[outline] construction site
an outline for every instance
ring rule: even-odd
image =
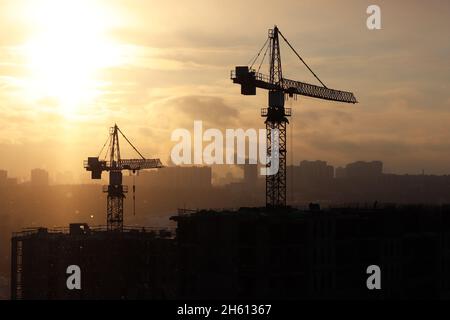
[[[111,232],[104,228],[91,228],[84,224],[73,224],[66,230],[33,229],[14,234],[12,241],[12,299],[251,299],[414,299],[427,298],[450,299],[450,275],[447,271],[450,266],[450,207],[409,206],[378,208],[338,208],[325,210],[312,206],[309,210],[287,209],[274,211],[263,208],[242,208],[236,211],[181,211],[171,218],[178,224],[176,230],[124,229],[120,232]],[[368,291],[366,285],[366,268],[371,265],[378,265],[383,271],[382,290]],[[68,265],[77,265],[82,269],[81,290],[69,290],[66,286]]]
[[[268,91],[268,106],[261,111],[267,133],[267,155],[275,156],[279,161],[279,169],[276,174],[265,176],[265,207],[230,210],[181,209],[170,218],[177,225],[174,230],[145,227],[127,227],[124,221],[124,198],[130,192],[135,214],[135,184],[130,191],[123,183],[123,171],[128,171],[133,176],[142,170],[165,170],[161,160],[145,158],[116,125],[111,128],[109,137],[100,154],[106,150],[104,159],[100,156],[89,157],[83,165],[93,179],[100,179],[103,173],[109,174],[109,184],[103,187],[106,198],[106,227],[91,227],[84,223],[74,223],[67,229],[35,228],[16,233],[12,237],[11,299],[234,299],[238,298],[265,299],[360,299],[417,298],[450,298],[450,274],[446,271],[450,266],[450,206],[417,206],[373,205],[357,207],[337,207],[321,208],[320,204],[313,203],[307,208],[294,208],[287,205],[287,129],[292,110],[285,107],[285,101],[301,96],[355,105],[358,101],[353,93],[328,88],[275,25],[269,32],[265,43],[249,66],[237,66],[231,73],[231,82],[240,85],[242,95],[255,95],[257,88]],[[282,39],[321,85],[315,85],[283,78],[280,48]],[[376,264],[382,271],[382,290],[367,290],[367,267]],[[81,268],[81,290],[71,290],[66,287],[67,269],[72,264]],[[139,156],[135,159],[121,157],[119,137],[123,138]],[[270,74],[266,75],[259,72],[267,55]]]

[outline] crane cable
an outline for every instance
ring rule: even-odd
[[[278,32],[284,40],[297,56],[303,63],[313,75],[323,86],[323,87],[328,88],[320,79],[313,71],[303,59],[299,54],[293,47],[280,31],[278,31]]]
[[[105,148],[105,147],[108,143],[109,142],[110,142],[106,150],[105,157],[104,159],[106,159],[111,143],[111,134],[109,134],[107,139],[103,145],[98,155],[98,158],[100,158],[102,153]]]
[[[252,64],[250,65],[249,69],[252,69],[253,66],[259,57],[262,51],[266,46],[269,40],[269,38],[267,38],[264,44],[259,51],[256,56],[253,60]],[[266,51],[267,53],[267,50]]]
[[[258,68],[257,72],[258,74],[264,61],[267,54],[267,52],[270,46],[267,46],[266,50],[265,51],[264,55]]]
[[[133,216],[137,215],[136,214],[136,199],[135,195],[136,187],[135,181],[136,171],[138,172],[137,170],[133,170],[132,174],[133,176]],[[118,130],[123,137],[129,144],[139,155],[144,161],[145,159],[145,158],[137,149],[131,142],[124,134],[120,129],[121,128],[117,127]]]
[[[145,159],[145,158],[137,149],[128,139],[122,132],[119,127],[118,130],[124,138],[129,144],[139,155],[140,156],[141,156],[144,161]]]
[[[109,141],[110,140],[110,136],[108,136],[108,137],[101,149],[99,153],[98,157],[99,159],[105,147]]]
[[[135,190],[136,190],[135,187],[135,181],[136,173],[133,172],[133,200],[133,216],[137,215],[136,214],[136,205]]]

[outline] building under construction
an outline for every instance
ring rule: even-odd
[[[450,298],[450,206],[414,206],[322,209],[313,205],[307,210],[287,208],[274,211],[266,208],[242,208],[236,211],[182,211],[171,218],[177,222],[176,234],[166,231],[145,230],[124,228],[122,232],[91,228],[84,224],[72,224],[69,230],[34,229],[15,234],[12,240],[12,299],[208,299],[244,298],[261,299],[323,299]],[[68,290],[66,286],[66,268],[70,265],[79,265],[82,272],[81,290]],[[367,266],[376,265],[381,268],[381,290],[368,290],[366,283],[368,277]]]
[[[311,205],[308,211],[289,208],[274,210],[263,208],[242,208],[237,211],[201,211],[193,213],[182,213],[172,218],[177,222],[177,237],[178,293],[181,298],[216,299],[242,298],[263,299],[320,299],[324,298],[345,299],[430,298],[450,298],[450,206],[428,207],[422,206],[347,208],[321,210],[317,205]],[[381,290],[369,290],[366,283],[369,276],[367,269],[371,264],[381,268]]]
[[[170,230],[157,230],[124,228],[122,232],[108,232],[105,227],[99,228],[91,228],[86,224],[71,224],[69,229],[50,230],[45,228],[30,229],[13,235],[12,244],[11,299],[17,299],[168,299],[174,297],[173,268],[174,242]],[[65,282],[69,276],[66,272],[69,265],[78,265],[81,270],[81,290],[69,290]]]

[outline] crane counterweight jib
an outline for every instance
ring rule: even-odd
[[[101,176],[102,172],[106,170],[107,166],[106,161],[101,160],[100,161],[98,157],[88,157],[88,161],[84,161],[84,167],[86,170],[91,172],[91,178],[94,179],[101,179]]]
[[[255,72],[251,70],[249,70],[249,67],[245,66],[236,66],[234,73],[232,70],[231,79],[232,79],[234,83],[239,83],[241,86],[241,94],[244,95],[256,95],[256,83]]]

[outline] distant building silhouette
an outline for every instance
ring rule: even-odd
[[[194,190],[211,188],[212,184],[212,174],[211,167],[207,166],[191,166],[187,167],[177,166],[165,167],[163,169],[144,172],[141,172],[136,180],[137,185],[167,189],[167,188],[174,189],[178,189],[178,188]],[[131,184],[131,177],[125,177],[124,179],[126,184]]]
[[[346,165],[345,172],[345,177],[351,179],[373,179],[381,176],[383,172],[383,163],[380,161],[365,162],[363,161],[359,161],[352,163]]]
[[[15,186],[18,184],[18,179],[16,178],[8,177],[6,181],[6,186],[10,187]]]
[[[8,176],[8,172],[5,170],[0,170],[0,187],[12,187],[17,185],[18,183],[17,178],[9,177]]]
[[[0,187],[3,187],[7,185],[7,171],[5,170],[0,170]]]
[[[330,197],[329,193],[331,192],[334,178],[334,167],[327,164],[327,162],[318,160],[316,161],[306,161],[301,161],[299,166],[287,166],[287,190],[289,203],[294,203],[299,200],[308,201],[316,201],[326,199]]]
[[[32,186],[38,187],[47,186],[49,185],[49,175],[47,171],[42,169],[34,169],[32,170],[31,171],[31,178],[30,182]]]
[[[299,171],[299,178],[305,183],[311,183],[328,181],[334,178],[334,170],[333,166],[328,165],[326,161],[322,161],[318,160],[316,161],[307,161],[305,160],[300,162]]]
[[[245,184],[247,188],[252,189],[256,188],[256,187],[258,180],[258,165],[256,164],[247,164],[249,163],[242,165],[244,173],[243,183]]]
[[[306,185],[329,184],[334,177],[334,167],[327,164],[327,162],[318,160],[316,161],[309,161],[305,160],[301,161],[299,166],[288,166],[288,171],[287,173],[288,177],[292,177],[296,185]]]
[[[335,178],[338,179],[342,179],[346,177],[346,169],[342,167],[337,167],[335,170]]]

